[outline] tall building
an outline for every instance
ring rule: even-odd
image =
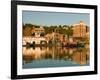
[[[82,21],[81,20],[79,24],[74,24],[73,27],[73,37],[76,38],[82,38],[86,37],[87,29],[87,25]]]

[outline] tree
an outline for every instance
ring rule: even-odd
[[[33,27],[33,24],[27,23],[23,26],[28,27]]]
[[[67,37],[68,35],[68,39],[69,41],[69,37],[73,35],[73,31],[72,27],[68,27],[68,29],[66,31]]]

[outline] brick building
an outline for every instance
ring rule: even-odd
[[[74,24],[73,27],[73,37],[76,38],[82,37],[82,38],[86,37],[87,29],[87,25],[83,22],[81,20],[79,24]]]

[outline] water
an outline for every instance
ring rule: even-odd
[[[23,67],[24,69],[33,68],[40,68],[55,67],[67,67],[71,66],[69,67],[78,66],[84,66],[89,65],[89,54],[90,56],[89,48],[74,48],[58,47],[23,47]]]

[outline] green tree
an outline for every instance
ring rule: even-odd
[[[73,35],[73,31],[72,27],[68,27],[68,29],[66,31],[67,37],[68,35],[68,39],[69,41],[69,37]]]
[[[23,26],[28,27],[33,27],[33,24],[27,23]]]

